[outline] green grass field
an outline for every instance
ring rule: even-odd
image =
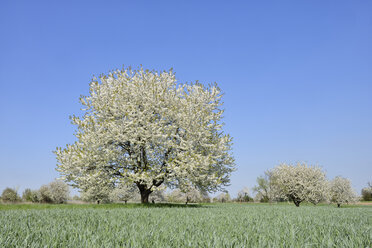
[[[338,247],[372,247],[372,207],[347,207],[338,209],[334,206],[302,206],[298,208],[294,206],[285,204],[278,205],[260,204],[224,204],[193,206],[186,207],[182,205],[170,204],[144,206],[139,204],[79,205],[27,205],[0,205],[0,247]]]

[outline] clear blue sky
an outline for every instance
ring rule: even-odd
[[[238,169],[232,176],[230,191],[233,195],[244,186],[253,187],[257,176],[281,162],[303,161],[320,165],[326,170],[329,178],[340,175],[350,178],[358,194],[372,177],[372,1],[324,1],[103,1],[99,2],[91,1],[43,1],[1,1],[0,6],[0,119],[0,191],[8,186],[35,189],[57,177],[55,156],[52,152],[55,148],[74,141],[74,128],[68,118],[70,114],[80,114],[79,96],[87,94],[91,77],[125,65],[137,66],[143,64],[145,68],[161,70],[173,67],[180,82],[200,81],[204,83],[217,82],[224,92],[226,131],[234,137],[234,153]]]

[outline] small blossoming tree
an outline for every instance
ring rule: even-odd
[[[295,165],[282,164],[274,168],[271,172],[270,182],[275,198],[280,199],[287,199],[294,202],[294,203],[298,208],[301,202],[306,201],[316,204],[322,200],[327,198],[328,183],[325,174],[319,166],[308,166],[303,163],[299,163]]]
[[[336,203],[339,208],[342,204],[355,202],[356,198],[356,194],[353,190],[349,179],[338,176],[337,175],[330,183],[330,198],[332,202]]]
[[[136,195],[138,195],[139,194],[138,189],[135,184],[129,185],[125,184],[123,185],[119,185],[114,189],[110,192],[109,197],[110,200],[114,202],[124,201],[125,203],[125,204],[130,200],[131,200],[135,199]]]
[[[185,204],[192,203],[198,203],[203,201],[203,193],[198,190],[198,189],[189,187],[189,188],[180,189],[176,189],[171,192],[169,196],[169,199],[176,202],[184,202]]]

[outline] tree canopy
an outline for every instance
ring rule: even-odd
[[[229,183],[229,177],[234,168],[234,160],[231,153],[231,137],[223,132],[221,91],[216,84],[207,86],[197,83],[185,84],[177,83],[173,70],[160,72],[145,70],[141,67],[137,70],[126,68],[93,79],[90,85],[90,95],[79,98],[85,113],[81,116],[71,116],[72,121],[77,127],[76,133],[77,141],[55,151],[58,163],[57,168],[65,180],[84,191],[88,191],[94,185],[136,184],[141,194],[141,202],[148,202],[149,195],[158,187],[164,184],[172,188],[193,187],[208,191],[216,191],[221,189]]]

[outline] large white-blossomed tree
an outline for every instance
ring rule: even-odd
[[[294,204],[299,208],[300,203],[304,201],[310,202],[316,204],[323,200],[327,200],[328,187],[328,183],[325,172],[323,172],[321,168],[317,166],[309,166],[304,163],[298,163],[295,165],[285,164],[281,164],[270,171],[270,186],[273,196],[278,199],[287,199],[294,202]]]
[[[211,192],[223,189],[229,182],[230,173],[234,170],[234,160],[231,153],[231,137],[223,132],[221,91],[216,84],[207,87],[199,83],[187,84],[178,83],[172,70],[159,72],[145,70],[141,67],[137,71],[126,68],[102,76],[98,79],[94,78],[90,85],[90,94],[80,98],[85,114],[79,117],[75,116],[71,117],[72,121],[77,127],[75,135],[78,139],[75,143],[64,148],[59,148],[55,151],[58,163],[57,168],[65,180],[84,191],[88,190],[93,187],[109,187],[119,184],[136,184],[141,195],[141,202],[147,203],[150,194],[162,185],[174,188],[194,187]]]

